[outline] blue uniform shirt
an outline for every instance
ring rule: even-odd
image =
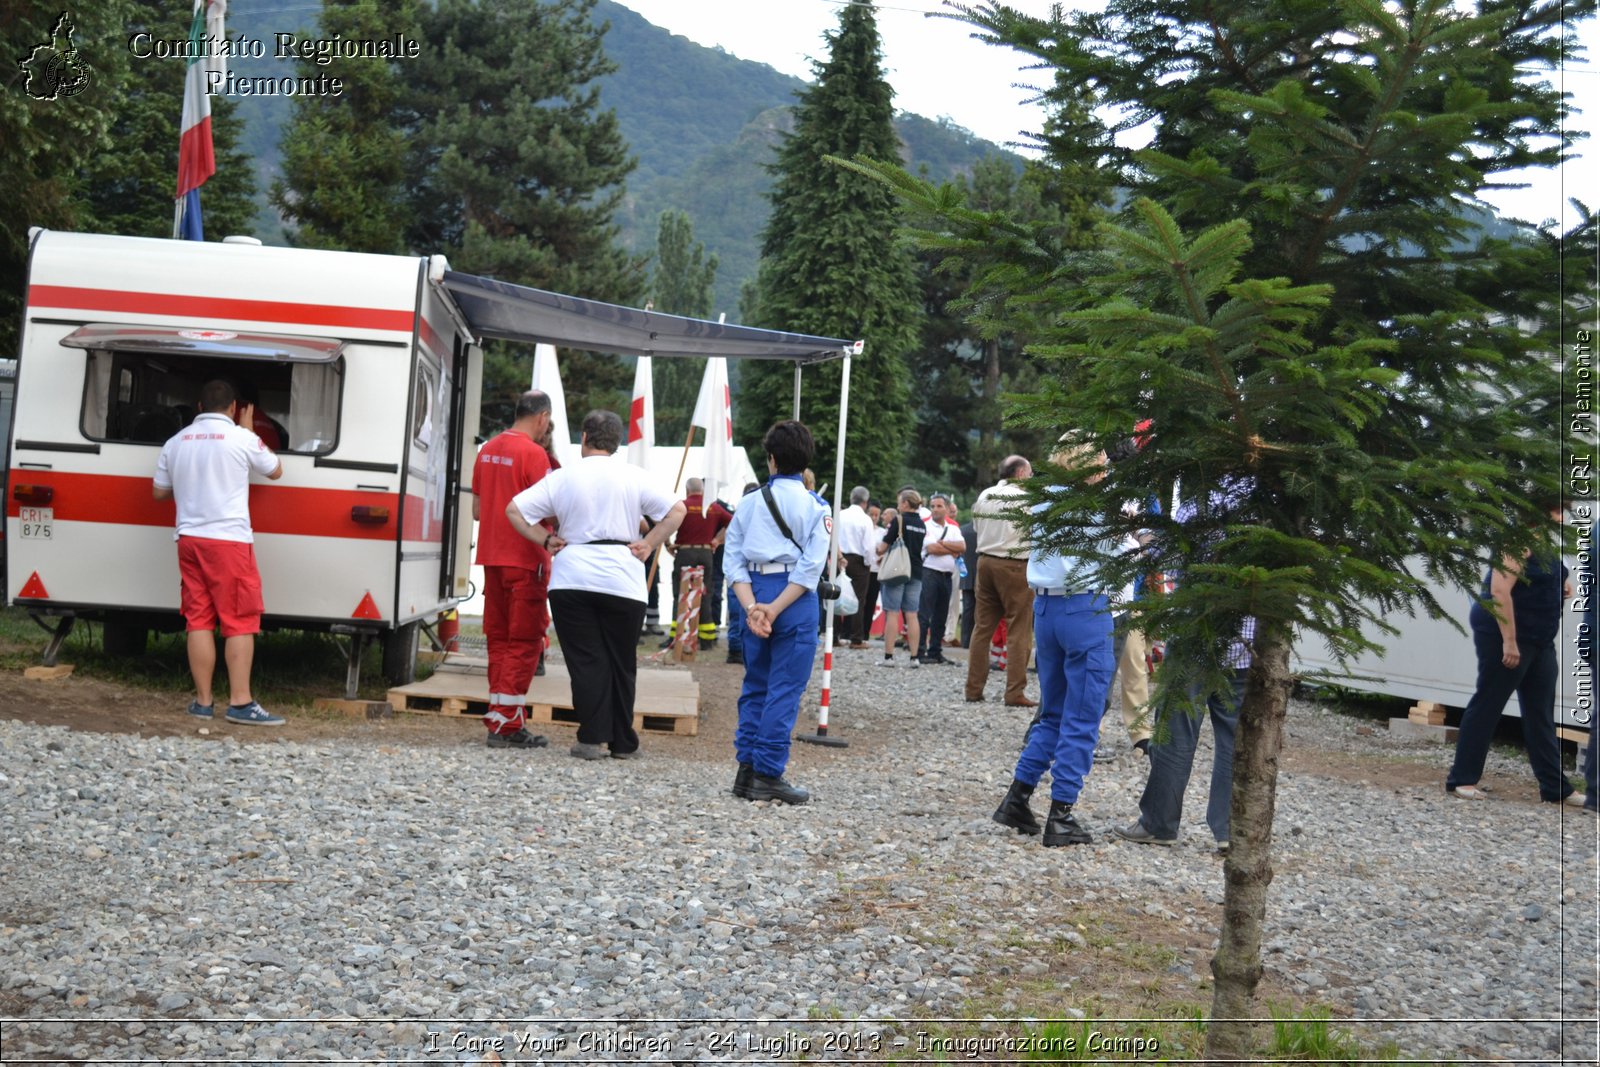
[[[789,565],[788,582],[809,589],[816,588],[826,564],[831,535],[827,508],[805,489],[799,475],[774,475],[769,481],[776,504],[795,539],[804,547],[804,553],[779,530],[759,490],[742,500],[727,531],[724,558],[726,576],[730,583],[750,583],[750,565],[776,562]]]
[[[1098,592],[1098,580],[1091,564],[1076,557],[1064,557],[1051,550],[1035,547],[1029,552],[1026,573],[1027,581],[1030,587],[1073,592]],[[1045,507],[1041,504],[1033,509],[1035,513],[1041,512]],[[1052,490],[1058,492],[1065,491],[1064,487],[1054,486]]]

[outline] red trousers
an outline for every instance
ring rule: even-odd
[[[547,601],[548,575],[520,567],[486,566],[485,571],[485,610],[483,625],[488,651],[488,679],[491,709],[483,719],[490,732],[508,734],[523,728],[525,698],[544,647],[550,620]]]

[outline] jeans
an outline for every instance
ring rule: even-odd
[[[1513,692],[1519,697],[1523,737],[1529,761],[1539,785],[1541,800],[1559,803],[1573,790],[1561,768],[1559,741],[1554,726],[1554,704],[1557,684],[1558,658],[1553,637],[1533,645],[1519,641],[1520,661],[1514,669],[1502,665],[1502,638],[1498,631],[1472,630],[1478,665],[1476,689],[1464,710],[1457,739],[1455,758],[1446,780],[1446,790],[1452,792],[1459,786],[1479,783],[1494,731]]]
[[[923,574],[923,591],[920,599],[919,616],[920,628],[919,647],[915,654],[920,657],[941,658],[946,624],[949,612],[953,574],[933,570],[925,566]]]
[[[1106,597],[1088,594],[1034,598],[1032,623],[1037,643],[1041,700],[1035,719],[1029,729],[1013,777],[1028,786],[1036,785],[1047,768],[1051,774],[1051,801],[1075,803],[1092,764],[1104,699],[1113,675],[1112,624]]]
[[[1140,803],[1141,822],[1146,831],[1163,840],[1176,840],[1179,831],[1183,800],[1192,771],[1202,717],[1171,707],[1163,710],[1160,717],[1163,728],[1158,728],[1149,748],[1150,772]],[[1231,782],[1238,716],[1248,677],[1247,669],[1234,670],[1229,691],[1206,694],[1205,704],[1212,725],[1215,747],[1206,820],[1218,843],[1230,840]],[[1198,701],[1199,689],[1190,691],[1191,699]]]

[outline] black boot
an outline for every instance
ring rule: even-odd
[[[1090,834],[1073,816],[1071,803],[1052,801],[1044,828],[1043,845],[1049,847],[1091,843],[1093,839]]]
[[[1041,826],[1028,804],[1035,787],[1025,784],[1019,780],[1013,780],[1008,792],[992,816],[993,820],[1003,825],[1011,827],[1021,834],[1033,835],[1041,833]]]
[[[776,800],[785,804],[796,805],[804,804],[811,798],[808,791],[792,784],[781,776],[771,777],[753,773],[747,796],[752,801]]]
[[[739,763],[731,793],[736,797],[750,799],[750,786],[754,776],[753,766],[748,763]]]

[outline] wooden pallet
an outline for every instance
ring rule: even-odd
[[[388,702],[396,712],[479,719],[489,710],[486,671],[476,662],[464,659],[445,663],[428,679],[388,690]],[[692,737],[698,733],[699,686],[687,672],[639,669],[635,703],[635,730]],[[578,725],[571,697],[570,677],[562,664],[549,662],[546,675],[534,678],[526,697],[525,713],[530,722],[543,725]]]

